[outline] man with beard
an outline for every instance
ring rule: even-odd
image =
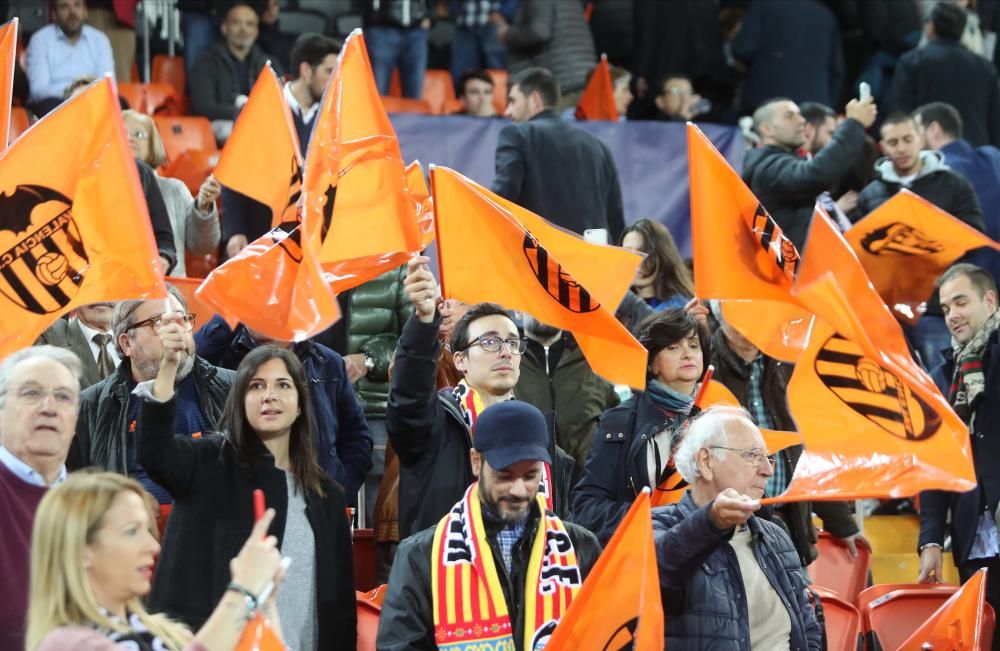
[[[194,315],[187,312],[186,302],[178,289],[168,285],[168,299],[122,301],[115,306],[112,317],[112,328],[120,363],[114,373],[81,393],[77,432],[67,462],[69,469],[93,466],[135,477],[162,505],[173,501],[164,489],[152,481],[136,460],[134,440],[140,401],[133,399],[132,391],[139,382],[156,379],[163,351],[157,333],[164,313],[183,313],[188,351],[177,372],[177,411],[174,433],[199,438],[205,433],[217,430],[224,405],[235,374],[231,371],[215,367],[196,356],[193,338]]]
[[[546,420],[538,409],[521,401],[506,401],[490,407],[477,419],[474,446],[469,453],[473,473],[477,479],[439,522],[403,541],[397,551],[380,617],[377,647],[383,651],[449,648],[513,648],[527,650],[542,648],[598,557],[601,549],[594,535],[579,526],[562,521],[546,508],[545,500],[538,490],[544,466],[551,463]],[[490,608],[462,608],[466,604],[485,595]]]
[[[68,319],[58,319],[36,340],[38,345],[47,344],[70,350],[76,354],[82,362],[81,389],[85,389],[111,374],[120,361],[113,342],[111,319],[115,302],[101,302],[78,307],[74,318]]]

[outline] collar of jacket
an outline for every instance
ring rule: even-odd
[[[549,119],[561,119],[557,113],[552,109],[544,109],[532,117],[527,121],[535,121]]]
[[[922,150],[918,153],[921,161],[921,168],[912,182],[938,172],[950,169],[944,160],[944,155],[938,151]],[[875,171],[878,178],[887,183],[902,184],[902,180],[897,173],[890,158],[886,156],[879,159],[875,164]]]
[[[237,328],[230,346],[231,350],[235,352],[241,360],[251,351],[259,346],[247,329],[242,323]],[[315,343],[308,339],[302,341],[293,343],[291,350],[304,364],[307,359],[318,359],[322,357]]]

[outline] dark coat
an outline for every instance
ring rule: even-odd
[[[1000,455],[1000,331],[995,331],[988,340],[983,360],[985,372],[985,389],[973,406],[975,417],[970,436],[977,486],[974,490],[962,493],[943,491],[924,491],[920,497],[920,518],[921,526],[918,546],[930,543],[944,544],[945,534],[950,532],[955,565],[960,565],[967,561],[973,544],[980,514],[985,510],[992,519],[1000,502],[1000,474],[996,465]],[[954,369],[954,361],[951,348],[942,352],[946,362],[931,374],[944,395],[948,395]],[[947,523],[949,511],[951,516],[950,528]]]
[[[624,225],[624,213],[617,169],[609,148],[592,134],[562,119],[552,111],[546,110],[527,121],[506,126],[499,132],[496,153],[496,176],[492,185],[493,192],[568,230],[581,234],[587,229],[607,228],[611,242],[619,242]]]
[[[80,326],[77,318],[67,319],[59,318],[37,338],[36,345],[52,345],[69,350],[78,356],[82,364],[82,374],[80,379],[81,391],[102,380],[93,351]]]
[[[845,538],[857,534],[859,530],[846,502],[794,502],[778,505],[773,516],[779,518],[785,525],[804,566],[808,565],[819,556],[816,549],[817,533],[812,517],[814,511],[823,521],[823,527],[836,537]],[[774,429],[796,432],[797,428],[788,408],[786,396],[788,384],[795,366],[766,356],[762,377],[762,395],[765,409],[771,417]],[[728,388],[741,405],[747,406],[749,399],[750,366],[731,350],[721,329],[717,329],[712,339],[712,363],[716,369],[713,378]],[[791,477],[803,451],[803,445],[796,445],[786,449],[782,457],[786,464],[786,477]]]
[[[865,133],[861,123],[853,119],[846,119],[837,128],[828,144],[810,160],[798,157],[795,153],[777,145],[769,145],[747,152],[741,177],[778,225],[801,253],[806,238],[818,195],[833,188],[848,174],[857,158],[862,155],[865,144]]]
[[[150,219],[159,255],[170,261],[170,266],[166,271],[172,269],[177,260],[177,255],[183,255],[183,251],[179,253],[175,250],[173,230],[169,214],[154,172],[151,167],[142,161],[135,159],[136,166]]]
[[[349,502],[353,504],[367,472],[371,469],[373,441],[363,412],[349,381],[343,358],[336,351],[307,340],[294,344],[293,351],[303,364],[309,383],[316,428],[317,460],[328,476],[342,486]],[[242,324],[233,332],[221,316],[217,315],[197,332],[195,339],[198,354],[210,362],[224,368],[236,370],[243,358],[258,345]]]
[[[438,339],[439,317],[429,325],[412,316],[404,326],[398,345],[386,417],[387,435],[400,462],[399,510],[399,532],[402,539],[435,524],[461,499],[469,485],[475,481],[469,455],[472,444],[469,428],[464,419],[457,400],[450,389],[437,391],[435,382],[440,343]],[[571,458],[555,445],[553,414],[546,414],[549,425],[555,512],[562,518],[568,511],[568,500],[573,463]]]
[[[735,529],[720,530],[713,525],[709,517],[711,503],[699,509],[689,491],[680,503],[654,509],[652,514],[654,539],[663,603],[665,630],[665,648],[679,651],[720,650],[742,651],[750,648],[749,618],[746,593],[735,551],[727,544]],[[822,631],[808,598],[798,555],[787,535],[778,525],[755,516],[748,521],[755,555],[762,569],[788,610],[791,622],[790,651],[818,651],[821,647]]]
[[[581,479],[573,490],[572,520],[596,534],[602,545],[607,544],[637,495],[643,488],[651,485],[647,462],[647,446],[649,438],[666,429],[675,429],[685,420],[678,416],[671,417],[653,403],[646,393],[638,392],[627,401],[603,414],[594,433],[592,444]]]
[[[505,44],[507,51],[509,72],[513,75],[529,67],[538,66],[548,69],[558,81],[562,93],[570,93],[582,90],[587,82],[588,75],[598,61],[590,28],[584,16],[583,5],[577,0],[520,0],[517,10],[506,34]]]
[[[1000,149],[991,145],[974,148],[965,140],[961,138],[944,146],[939,150],[945,157],[945,164],[969,180],[973,187],[982,210],[986,235],[995,240],[1000,240]],[[985,268],[996,278],[1000,278],[1000,253],[991,249],[982,249],[972,255],[969,260]]]
[[[194,65],[188,83],[192,105],[192,114],[206,117],[212,120],[235,120],[240,110],[235,105],[236,97],[243,93],[243,87],[251,88],[269,58],[259,46],[254,45],[247,56],[249,79],[240,79],[240,73],[224,41],[217,41],[204,51]],[[284,62],[272,61],[272,66],[280,77]]]
[[[434,639],[433,597],[431,582],[431,561],[436,524],[402,541],[396,553],[380,617],[377,644],[378,651],[436,651],[438,647]],[[524,534],[514,547],[512,555],[512,572],[507,572],[503,563],[495,563],[511,620],[515,649],[523,651],[524,623],[523,607],[526,571],[530,557],[530,548],[540,521],[538,509],[534,507]],[[564,522],[575,551],[582,579],[587,577],[602,549],[591,532],[571,523]],[[500,525],[491,521],[484,511],[484,520],[487,537],[494,559],[503,557],[495,538]]]
[[[254,442],[259,459],[249,469],[235,458],[235,451],[220,434],[200,439],[176,436],[168,423],[174,422],[176,407],[174,399],[164,403],[144,400],[140,410],[137,443],[138,459],[153,480],[168,489],[175,502],[166,531],[149,601],[152,612],[164,612],[197,630],[211,614],[230,580],[229,560],[238,555],[254,524],[253,490],[262,489],[267,506],[277,511],[268,534],[276,536],[280,548],[285,530],[289,494],[284,471],[274,466],[274,461],[258,438]],[[318,630],[317,649],[353,651],[356,647],[356,613],[351,532],[345,513],[347,505],[341,488],[323,478],[324,497],[311,492],[306,494],[306,514],[315,536],[315,566]]]
[[[125,474],[127,470],[127,446],[130,392],[133,386],[130,362],[127,357],[119,365],[114,373],[81,393],[79,414],[76,431],[66,463],[68,469],[75,470],[89,466],[95,466],[105,470]],[[213,366],[203,359],[196,357],[194,367],[191,372],[196,384],[200,411],[211,431],[217,431],[225,403],[235,375],[232,371]]]
[[[896,66],[890,97],[890,110],[909,113],[921,105],[931,102],[945,102],[955,107],[962,119],[964,138],[974,146],[989,144],[1000,146],[1000,91],[996,69],[992,63],[968,50],[958,42],[938,39],[903,54]]]

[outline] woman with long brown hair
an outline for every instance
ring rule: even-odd
[[[642,219],[630,225],[624,230],[621,242],[621,246],[647,256],[639,268],[633,281],[632,290],[657,311],[672,308],[683,308],[694,295],[694,285],[693,280],[669,230],[663,224],[647,219]]]

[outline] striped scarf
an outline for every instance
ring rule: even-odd
[[[457,399],[465,421],[470,430],[470,436],[474,439],[474,428],[476,420],[485,408],[481,395],[462,379],[452,391],[455,398]],[[552,481],[551,469],[550,464],[544,464],[539,493],[545,497],[546,507],[550,510],[554,510],[553,491],[554,485]],[[512,395],[510,400],[514,399]]]
[[[972,405],[985,386],[985,376],[983,368],[983,355],[987,341],[1000,324],[1000,310],[992,314],[983,325],[966,344],[961,345],[953,337],[952,342],[953,356],[955,363],[949,395],[949,401],[957,414],[965,423],[969,423],[972,413]]]
[[[515,651],[514,633],[494,558],[485,533],[477,481],[468,488],[464,497],[438,524],[434,535],[431,560],[434,631],[437,648],[450,651]],[[563,523],[546,507],[540,495],[535,497],[542,514],[531,547],[524,587],[524,651],[535,651],[542,649],[582,584],[574,548]]]

